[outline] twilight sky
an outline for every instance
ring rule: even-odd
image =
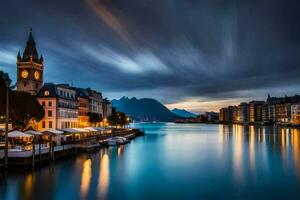
[[[28,35],[29,26],[33,28],[33,32],[39,53],[43,54],[45,62],[44,82],[67,83],[82,87],[91,87],[103,92],[103,95],[111,99],[125,96],[148,97],[155,98],[171,108],[177,107],[196,112],[216,110],[223,106],[253,99],[264,100],[269,92],[273,96],[300,94],[300,1],[250,0],[150,0],[0,0],[0,69],[7,71],[15,81],[16,75],[16,58],[18,50],[23,51]]]

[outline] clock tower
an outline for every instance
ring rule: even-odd
[[[17,59],[17,90],[20,91],[24,91],[29,93],[33,95],[36,95],[37,93],[41,88],[43,84],[43,74],[44,62],[43,57],[41,54],[39,57],[36,47],[32,32],[32,30],[30,30],[29,36],[27,42],[27,43],[22,56],[21,56],[20,52],[18,52]]]

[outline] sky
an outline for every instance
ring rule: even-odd
[[[278,96],[300,94],[300,22],[299,1],[251,0],[116,0],[0,0],[0,69],[6,71],[15,82],[16,78],[16,57],[19,50],[23,52],[30,28],[32,28],[38,51],[43,54],[45,62],[44,82],[65,83],[80,87],[89,87],[101,91],[105,97],[112,99],[124,96],[142,98],[155,98],[170,108],[182,108],[198,113],[211,110],[216,111],[223,106],[234,105],[242,101],[257,100],[265,100],[268,94]]]

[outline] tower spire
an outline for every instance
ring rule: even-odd
[[[32,32],[32,28],[30,28],[29,31],[29,35],[26,45],[23,55],[23,60],[26,61],[30,61],[30,57],[32,57],[32,60],[36,62],[38,62],[39,58],[35,43]]]

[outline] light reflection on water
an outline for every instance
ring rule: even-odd
[[[54,164],[44,166],[36,170],[16,173],[11,171],[6,178],[0,176],[0,199],[40,199],[41,195],[46,199],[176,199],[248,199],[264,199],[268,198],[281,199],[300,199],[300,131],[296,129],[272,127],[246,126],[236,125],[229,126],[225,125],[183,124],[162,124],[138,124],[134,126],[146,129],[146,136],[138,138],[129,144],[124,146],[102,149],[98,153],[84,154],[64,160],[56,160]]]

